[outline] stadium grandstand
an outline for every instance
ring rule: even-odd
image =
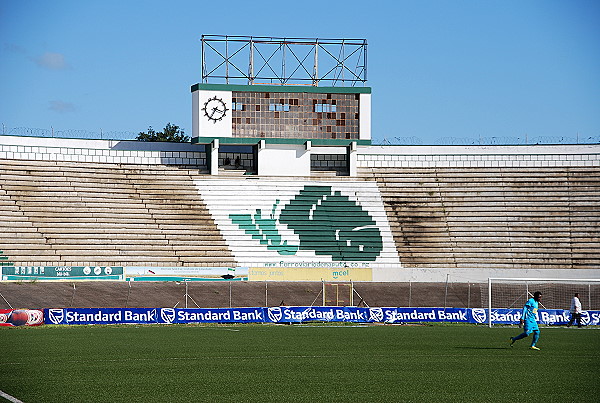
[[[258,47],[264,42],[318,49],[327,46],[353,46],[365,54],[351,74],[318,77],[316,64],[304,85],[290,85],[295,77],[256,77],[224,77],[225,83],[208,82],[219,73],[203,63],[203,81],[192,86],[193,134],[191,143],[150,143],[131,140],[104,140],[30,137],[12,134],[0,137],[0,241],[3,303],[34,308],[65,306],[91,307],[142,306],[171,307],[190,303],[205,307],[299,305],[444,306],[477,308],[485,306],[488,277],[559,279],[600,279],[600,145],[538,145],[376,146],[371,144],[371,89],[366,87],[366,42],[297,40],[292,44],[277,38],[237,37],[236,41]],[[205,53],[233,38],[204,36]],[[590,309],[600,309],[597,297]]]

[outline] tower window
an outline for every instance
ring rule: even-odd
[[[279,103],[277,104],[269,104],[269,111],[273,111],[280,112],[282,111],[287,112],[291,109],[289,109],[289,104],[285,103]]]
[[[314,112],[320,113],[321,112],[328,112],[326,113],[336,112],[336,105],[328,104],[318,104],[318,103],[314,105]]]

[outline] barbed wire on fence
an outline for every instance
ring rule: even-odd
[[[600,144],[600,135],[591,136],[575,135],[570,136],[508,136],[476,137],[442,137],[435,140],[432,145],[535,145],[544,144],[548,145],[557,144]],[[373,145],[424,145],[423,141],[419,138],[414,136],[408,137],[397,137],[385,137],[382,139],[373,141]]]
[[[437,140],[437,144],[444,145],[507,145],[505,144],[516,145],[527,144],[527,139],[518,137],[490,137],[470,138],[444,137]]]
[[[419,138],[415,136],[410,136],[412,137],[393,137],[391,140],[386,137],[382,140],[376,145],[422,145],[423,141]]]
[[[62,130],[57,130],[53,128],[48,129],[42,128],[33,128],[21,127],[9,128],[4,125],[2,125],[2,135],[14,135],[49,138],[70,138],[74,139],[105,140],[133,140],[137,137],[138,133],[127,131],[97,131],[70,129]]]
[[[486,137],[482,136],[476,137],[442,137],[427,145],[507,145],[568,144],[600,144],[600,135],[583,135],[578,134],[569,136],[497,136]],[[42,128],[33,128],[21,127],[9,128],[2,124],[2,135],[15,135],[52,138],[95,139],[106,140],[135,140],[139,133],[128,131],[97,131],[70,129],[62,130]],[[416,136],[395,136],[372,140],[373,145],[423,145],[424,141]]]

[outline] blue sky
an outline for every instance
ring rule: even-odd
[[[323,38],[364,38],[368,40],[368,82],[373,94],[372,130],[374,142],[402,140],[425,144],[438,144],[440,139],[485,138],[513,139],[542,137],[580,139],[600,137],[600,0],[410,1],[308,1],[296,2],[268,1],[75,1],[1,0],[0,5],[0,124],[7,128],[17,127],[139,132],[151,127],[161,130],[168,121],[178,125],[191,134],[191,85],[201,81],[201,34]]]

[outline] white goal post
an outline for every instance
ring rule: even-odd
[[[534,291],[541,291],[543,296],[540,305],[541,309],[569,309],[571,300],[575,293],[579,293],[579,297],[585,310],[600,309],[600,279],[541,278],[506,278],[495,277],[488,278],[487,297],[487,311],[488,325],[492,328],[492,309],[509,308],[521,309],[526,301],[533,296]]]

